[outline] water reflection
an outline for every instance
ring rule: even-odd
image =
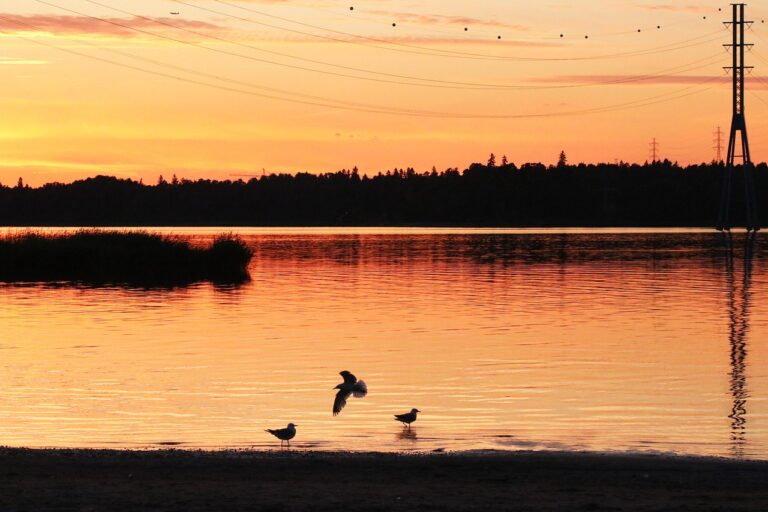
[[[183,442],[182,448],[275,447],[263,428],[295,421],[303,428],[297,448],[353,450],[513,449],[642,450],[764,458],[768,456],[768,422],[763,421],[768,393],[768,348],[763,343],[768,325],[768,274],[761,264],[767,247],[760,243],[743,253],[741,235],[733,252],[724,251],[720,238],[711,233],[374,233],[324,232],[319,234],[286,232],[243,235],[256,254],[250,268],[252,282],[231,287],[202,283],[171,290],[58,286],[2,286],[0,296],[0,444],[18,446],[156,447],[159,441]],[[329,414],[330,394],[342,367],[353,369],[371,385],[372,393],[338,419]],[[429,412],[410,435],[391,420],[392,410],[408,410],[415,402]]]
[[[270,260],[312,262],[332,262],[339,265],[358,266],[374,263],[378,264],[421,263],[443,264],[450,263],[500,264],[505,265],[554,263],[561,265],[593,261],[602,262],[696,259],[710,259],[715,265],[722,245],[717,233],[661,233],[637,234],[625,233],[612,233],[599,235],[575,233],[514,235],[502,234],[461,234],[446,236],[364,236],[354,235],[336,236],[332,235],[314,236],[303,235],[289,236],[258,235],[248,239],[255,254],[254,262]]]
[[[747,439],[747,405],[748,393],[746,376],[748,347],[747,346],[747,336],[749,332],[749,310],[751,294],[752,268],[756,233],[748,233],[743,243],[742,276],[740,290],[737,281],[737,273],[735,267],[735,249],[732,235],[728,233],[725,241],[727,246],[726,259],[726,264],[729,288],[729,333],[731,370],[730,375],[730,390],[732,398],[732,407],[729,416],[731,420],[731,454],[735,457],[743,457]]]

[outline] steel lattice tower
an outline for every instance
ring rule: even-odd
[[[732,226],[730,220],[732,188],[732,180],[737,158],[742,158],[745,187],[746,227],[748,231],[756,231],[760,229],[757,207],[757,200],[754,184],[754,167],[752,163],[749,146],[745,114],[745,72],[753,67],[745,65],[745,50],[753,45],[745,42],[745,28],[753,22],[745,20],[745,3],[732,4],[733,14],[732,21],[724,22],[732,28],[732,43],[724,45],[732,51],[732,65],[724,68],[732,72],[733,82],[733,112],[727,156],[725,167],[720,209],[717,226],[721,230],[730,230]],[[736,155],[737,138],[741,139],[742,155]]]
[[[720,126],[718,126],[716,131],[714,135],[715,137],[714,142],[715,146],[713,148],[716,152],[715,158],[713,162],[718,164],[722,162],[722,151],[723,147],[722,144],[723,140],[722,137],[723,133]]]
[[[658,161],[659,145],[655,136],[649,144],[649,147],[651,159],[651,163],[655,163]]]

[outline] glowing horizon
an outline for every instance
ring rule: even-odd
[[[0,13],[0,72],[5,88],[0,100],[0,182],[11,185],[20,177],[32,185],[104,174],[153,182],[158,175],[220,179],[272,172],[328,172],[356,166],[369,175],[397,167],[431,168],[464,167],[493,153],[515,162],[553,163],[564,149],[572,162],[647,161],[649,141],[655,136],[661,144],[660,157],[685,164],[709,161],[714,157],[713,134],[718,125],[727,132],[731,109],[729,81],[722,69],[730,59],[721,46],[730,36],[721,23],[729,17],[728,5],[712,1],[680,6],[651,1],[586,0],[576,7],[552,2],[534,7],[522,2],[488,1],[469,9],[459,0],[410,2],[364,0],[359,2],[239,0],[132,1],[102,0],[9,0]],[[748,78],[747,116],[755,161],[768,158],[760,143],[768,138],[768,93],[760,68],[768,63],[768,34],[760,10],[750,5],[747,13],[757,22],[747,36],[757,45],[749,57],[757,76]]]

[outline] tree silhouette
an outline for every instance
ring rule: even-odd
[[[518,167],[510,163],[505,166],[474,164],[462,172],[457,168],[422,173],[413,168],[395,169],[373,175],[362,175],[354,169],[322,174],[265,174],[249,180],[180,180],[172,187],[162,177],[154,186],[127,179],[100,176],[67,184],[55,183],[33,188],[23,184],[0,187],[0,224],[8,226],[151,226],[164,225],[189,226],[410,225],[515,226],[714,226],[719,204],[723,163],[681,167],[673,162],[661,161],[644,165],[623,163],[550,166],[531,162]],[[734,223],[740,223],[744,197],[735,191],[743,189],[743,170],[738,166],[734,172]],[[768,199],[768,166],[759,163],[755,170],[755,183],[759,197]]]
[[[496,166],[496,158],[494,153],[491,153],[488,160],[487,165],[488,167],[492,167],[491,168]]]
[[[557,165],[558,168],[562,168],[567,166],[567,156],[564,150],[560,152],[558,160]]]

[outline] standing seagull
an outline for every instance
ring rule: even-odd
[[[283,442],[287,441],[289,448],[290,446],[290,440],[294,438],[296,434],[296,426],[292,423],[288,423],[287,428],[281,429],[267,429],[264,431],[268,432],[276,437],[281,440],[281,449],[283,445]]]
[[[333,414],[334,416],[338,415],[345,406],[350,395],[354,394],[355,398],[361,398],[367,395],[368,390],[366,385],[362,380],[358,380],[355,376],[348,371],[339,372],[345,381],[334,388],[339,390],[335,398],[333,406]]]
[[[402,422],[404,427],[407,427],[410,431],[410,425],[417,420],[417,414],[422,411],[414,408],[408,413],[404,414],[394,415],[396,421]]]

